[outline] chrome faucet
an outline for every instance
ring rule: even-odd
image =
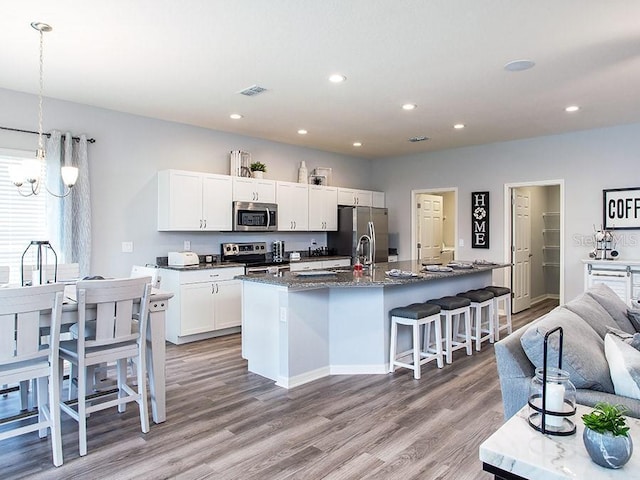
[[[359,238],[358,243],[356,250],[356,254],[358,258],[363,257],[363,265],[367,268],[373,268],[373,255],[372,240],[370,236],[365,234]],[[365,250],[365,244],[368,247]]]

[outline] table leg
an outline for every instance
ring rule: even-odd
[[[147,332],[147,339],[148,343],[147,354],[147,362],[153,421],[160,424],[166,420],[166,385],[165,362],[166,351],[165,338],[165,313],[163,309],[162,311],[150,311]]]

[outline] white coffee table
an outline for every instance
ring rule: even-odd
[[[640,479],[640,419],[628,418],[631,436],[636,445],[636,449],[630,460],[623,468],[616,470],[603,468],[592,462],[584,446],[582,438],[584,426],[580,416],[591,411],[591,407],[579,405],[574,419],[577,429],[576,434],[567,437],[544,435],[530,427],[527,422],[528,410],[526,406],[510,419],[480,446],[479,455],[484,470],[494,474],[498,479],[520,479],[539,480],[582,479],[586,480],[603,479]]]

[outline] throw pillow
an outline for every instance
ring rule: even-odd
[[[636,349],[636,350],[640,350],[640,333],[630,334],[618,329],[614,328],[608,327],[608,333],[612,334],[621,339],[626,343],[630,345]]]
[[[640,399],[640,352],[629,345],[616,336],[611,334],[607,334],[604,341],[606,357],[609,365],[610,375],[614,386],[615,394],[636,399]]]
[[[634,328],[635,328],[636,332],[640,332],[640,309],[628,309],[627,312],[627,317],[630,321]]]
[[[608,331],[608,327],[619,328],[618,324],[611,316],[604,307],[603,307],[592,297],[586,293],[567,303],[564,307],[576,314],[580,317],[595,330],[603,340]]]
[[[558,307],[541,319],[530,325],[521,338],[521,344],[526,355],[535,367],[542,367],[544,359],[543,349],[545,333],[558,326],[563,327],[563,348],[562,369],[569,373],[570,379],[576,388],[596,390],[614,394],[614,389],[609,373],[609,367],[605,356],[603,339],[585,322],[577,315],[563,307]],[[558,366],[559,334],[554,334],[549,338],[548,347],[548,366]]]
[[[611,288],[603,284],[597,284],[588,289],[586,293],[592,297],[603,307],[616,322],[620,329],[628,333],[635,333],[636,331],[627,316],[628,306]]]

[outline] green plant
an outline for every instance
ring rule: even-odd
[[[623,436],[628,437],[627,433],[629,429],[626,422],[626,418],[623,415],[627,410],[623,405],[614,405],[604,402],[598,402],[592,412],[581,416],[585,426],[601,434],[608,432],[615,436]]]
[[[255,162],[250,165],[251,172],[256,171],[266,172],[266,165],[260,162]]]

